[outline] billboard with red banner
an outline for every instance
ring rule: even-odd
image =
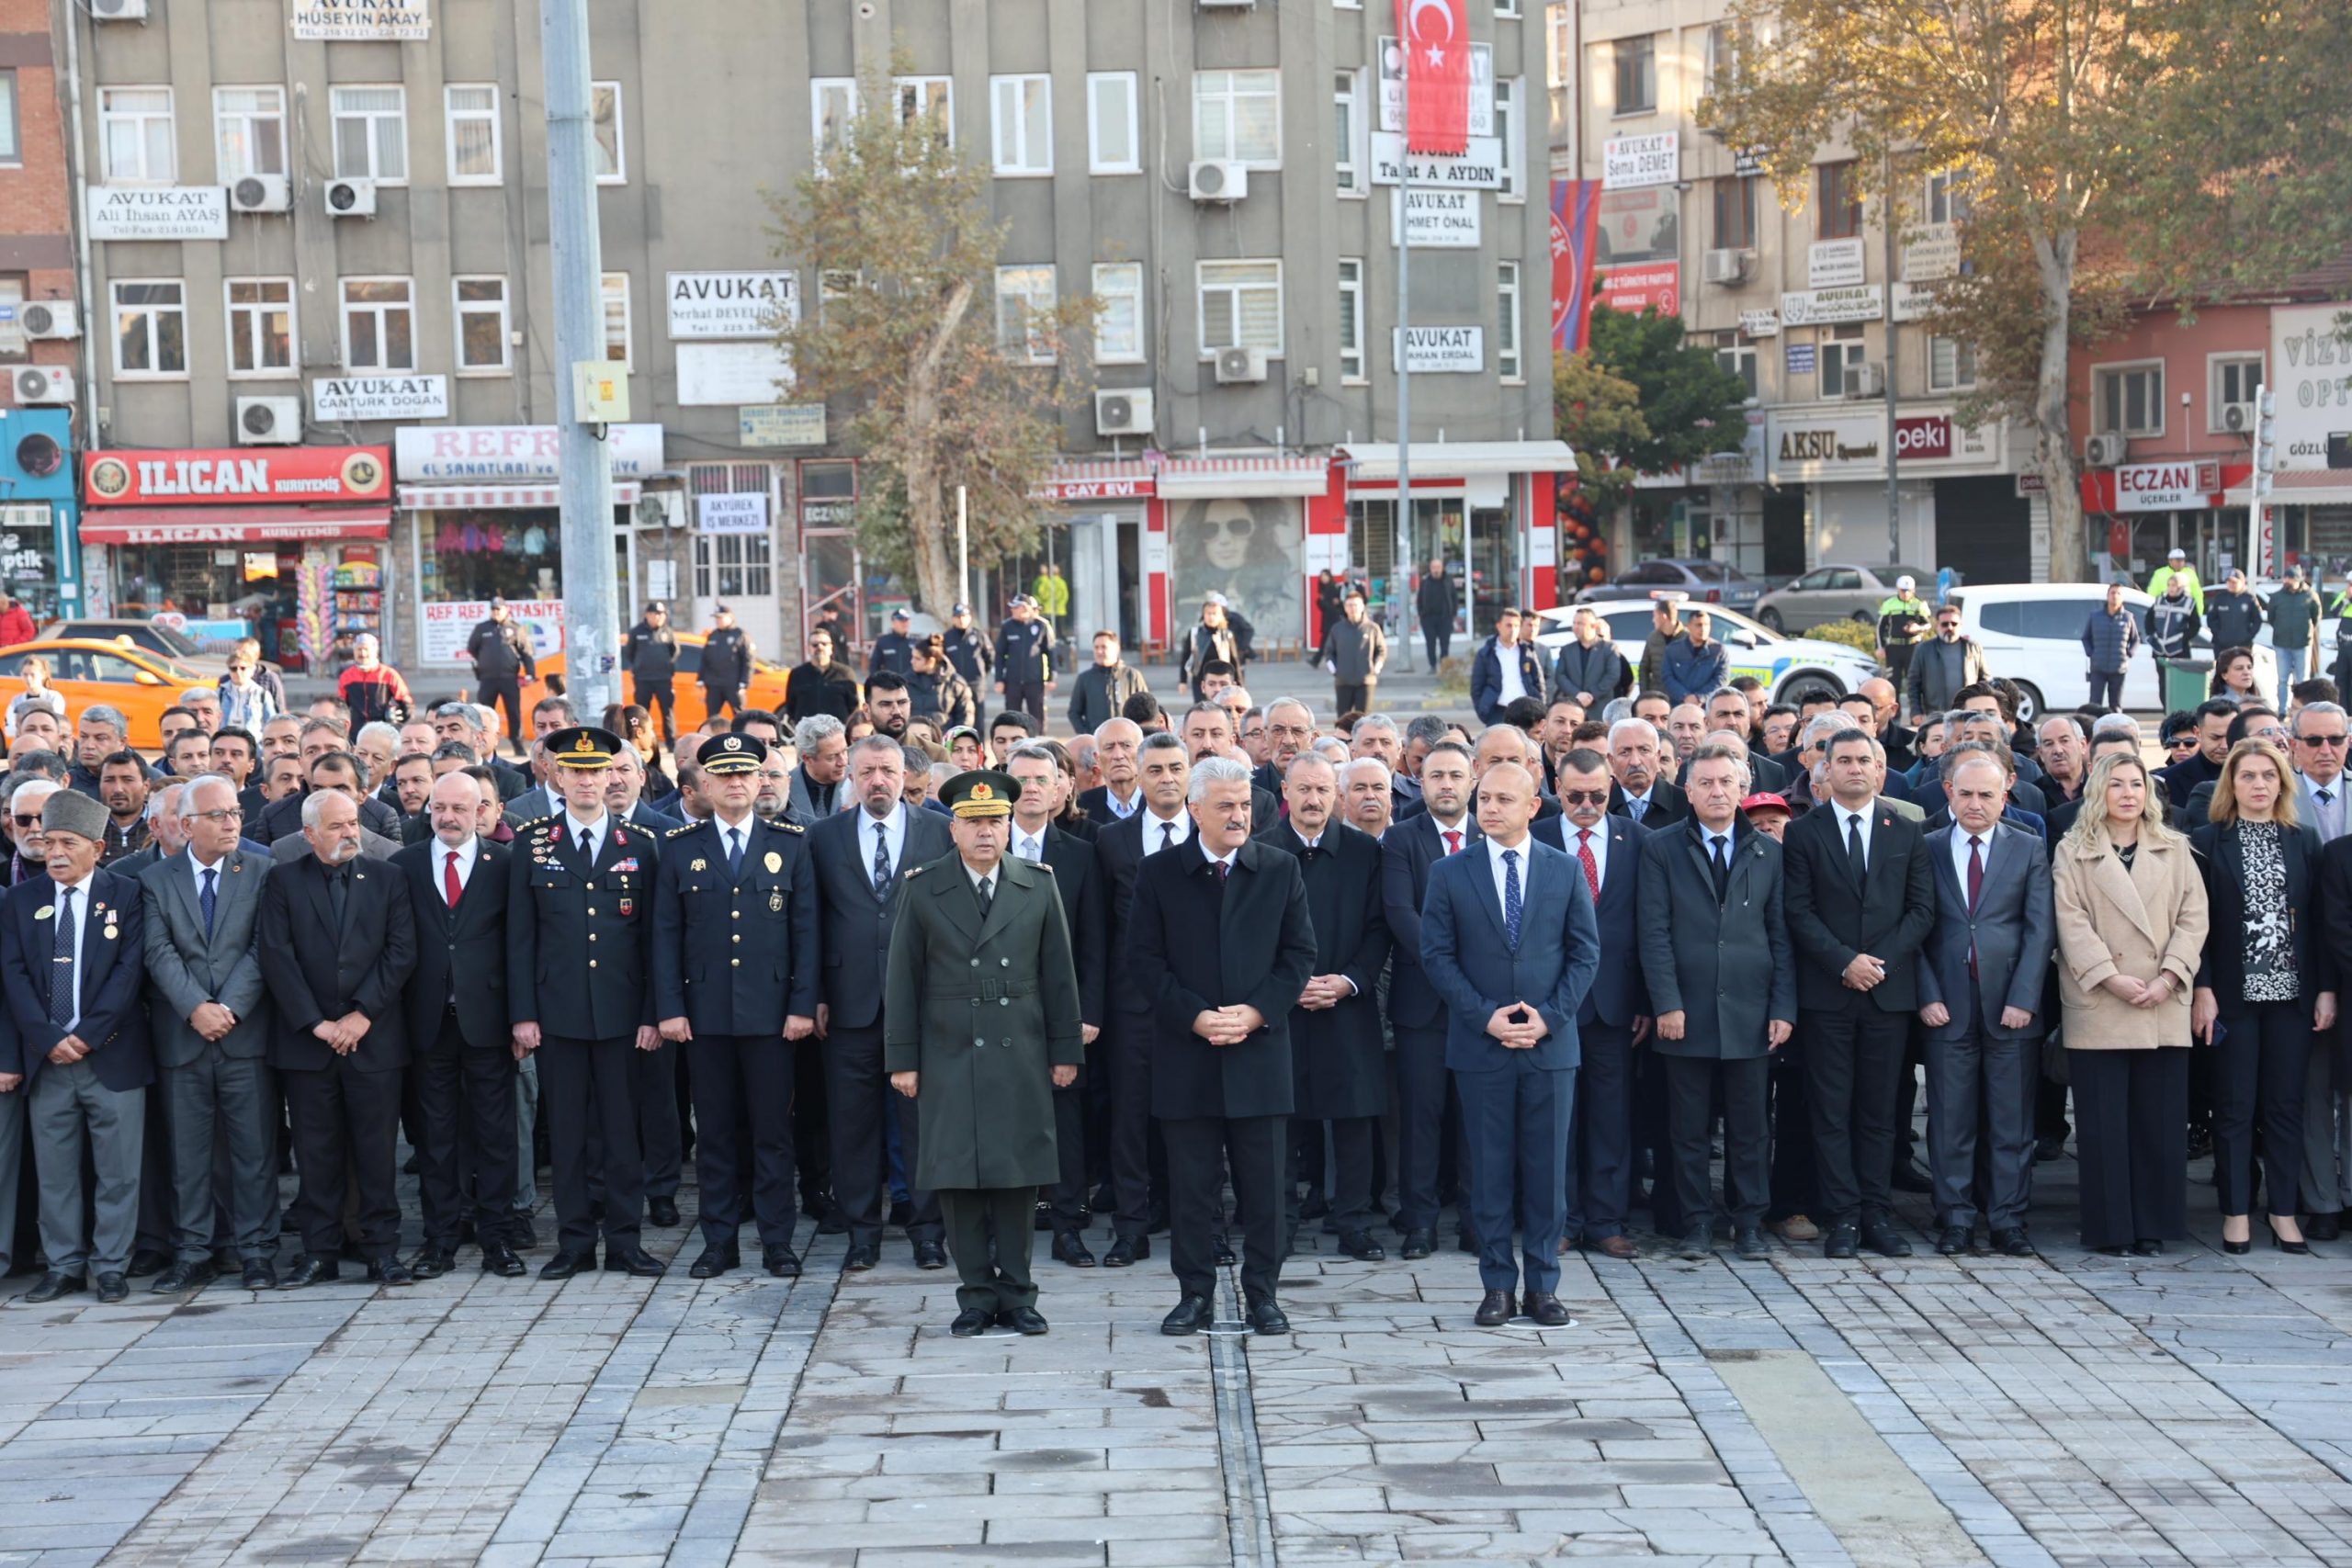
[[[201,450],[96,450],[83,457],[84,503],[90,506],[151,504],[186,505],[275,503],[331,504],[370,502],[389,503],[391,493],[391,463],[386,447],[285,447]]]
[[[1472,64],[1466,0],[1398,0],[1399,33],[1407,49],[1408,120],[1405,132],[1409,152],[1461,154],[1468,150]]]
[[[1588,340],[1601,186],[1599,180],[1553,180],[1551,207],[1552,304],[1553,342],[1556,350],[1570,353],[1582,352]]]
[[[1613,310],[1635,315],[1647,309],[1655,309],[1663,316],[1679,316],[1680,305],[1680,270],[1679,261],[1611,267],[1600,274],[1598,300]]]

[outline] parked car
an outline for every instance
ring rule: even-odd
[[[222,654],[209,652],[175,627],[141,617],[126,616],[103,618],[79,618],[58,621],[42,629],[40,635],[46,638],[105,641],[142,649],[160,658],[205,674],[208,680],[216,681],[226,672],[228,659]]]
[[[1763,592],[1763,585],[1727,563],[1709,558],[1662,558],[1637,563],[1610,582],[1587,588],[1577,595],[1578,602],[1593,603],[1629,598],[1645,599],[1657,590],[1682,590],[1693,601],[1705,603],[1711,607],[1719,604],[1751,613]]]
[[[2030,720],[2047,711],[2072,709],[2086,698],[2089,682],[2080,637],[2090,614],[2104,604],[2105,587],[2096,582],[1967,585],[1953,589],[1951,597],[1962,612],[1962,634],[1982,645],[1993,673],[2017,682],[2024,698],[2020,717]],[[2126,672],[2123,705],[2130,710],[2162,712],[2165,706],[2154,658],[2143,646]],[[2254,650],[2257,687],[2266,694],[2276,690],[2277,658],[2270,647],[2258,645]],[[2151,597],[2137,588],[2124,588],[2124,605],[2143,624]],[[2209,660],[2213,650],[2209,634],[2199,631],[2197,656]]]
[[[153,654],[145,649],[107,640],[42,638],[0,651],[0,709],[27,688],[21,672],[24,659],[37,654],[47,660],[52,672],[48,684],[64,697],[70,719],[94,703],[120,708],[128,722],[127,745],[151,753],[161,747],[160,717],[189,688],[212,684],[214,678],[197,669]]]
[[[699,662],[707,634],[679,631],[673,683],[676,728],[682,732],[700,727],[707,716],[703,689],[698,681]],[[757,660],[746,696],[749,707],[782,713],[788,686],[788,670],[763,660]],[[560,651],[537,660],[537,679],[522,686],[524,711],[544,697],[565,692],[566,657]],[[628,672],[617,670],[618,689],[625,698],[629,689]]]
[[[1787,637],[1721,604],[1692,603],[1687,607],[1709,612],[1714,637],[1726,646],[1730,677],[1752,676],[1764,683],[1774,702],[1800,702],[1807,694],[1844,695],[1880,672],[1871,656],[1832,642]],[[1614,646],[1636,668],[1653,624],[1651,601],[1609,600],[1592,604]],[[1544,650],[1547,669],[1561,645],[1573,640],[1572,620],[1576,604],[1544,610],[1539,614],[1544,627],[1534,639]]]
[[[1883,601],[1894,595],[1896,579],[1909,575],[1924,600],[1933,593],[1934,575],[1911,567],[1830,564],[1810,570],[1782,587],[1760,596],[1754,613],[1759,622],[1776,631],[1801,630],[1833,621],[1848,619],[1874,627]]]

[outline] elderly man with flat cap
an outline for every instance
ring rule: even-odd
[[[955,854],[910,870],[887,965],[884,1051],[893,1089],[914,1101],[920,1133],[912,1186],[935,1192],[960,1281],[952,1335],[969,1337],[995,1324],[1030,1336],[1046,1333],[1030,1269],[1035,1193],[1059,1178],[1052,1089],[1073,1084],[1083,1055],[1081,1007],[1071,940],[1051,866],[1006,854],[1010,816],[1021,782],[998,771],[976,770],[956,775],[940,791],[952,820]]]

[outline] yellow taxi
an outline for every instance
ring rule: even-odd
[[[706,634],[679,631],[675,678],[672,685],[675,702],[675,728],[681,733],[699,728],[707,716],[698,670]],[[788,670],[763,660],[756,660],[744,701],[749,707],[782,714],[788,684]],[[522,687],[523,712],[527,715],[538,699],[565,691],[565,656],[561,651],[537,660],[537,679]],[[622,691],[628,694],[633,688],[627,671],[620,671]],[[582,714],[582,722],[595,723],[602,716]]]
[[[0,710],[28,688],[22,671],[25,659],[37,656],[47,661],[51,672],[47,685],[63,696],[71,721],[94,703],[122,710],[128,724],[126,743],[150,754],[161,748],[160,716],[189,688],[215,686],[215,677],[140,647],[109,640],[79,638],[45,638],[9,647],[0,653]]]

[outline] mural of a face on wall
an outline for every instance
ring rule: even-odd
[[[1173,524],[1171,588],[1180,622],[1196,616],[1201,600],[1210,592],[1221,592],[1252,624],[1260,648],[1273,638],[1304,637],[1300,508],[1295,501],[1222,499],[1191,502],[1179,510]]]

